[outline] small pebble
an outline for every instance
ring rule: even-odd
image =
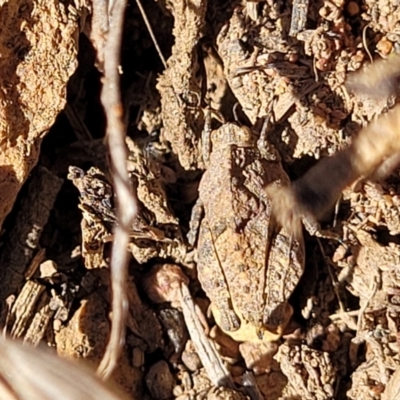
[[[139,368],[143,366],[144,364],[144,354],[143,350],[138,347],[134,347],[132,353],[132,365],[135,367]]]
[[[393,47],[393,43],[390,41],[385,37],[384,37],[377,43],[376,48],[378,52],[385,56],[389,55],[392,51]]]
[[[197,353],[194,348],[193,344],[191,340],[188,340],[186,344],[185,350],[183,352],[181,357],[182,361],[187,368],[191,371],[195,371],[201,368],[202,365],[199,357]]]
[[[176,384],[168,365],[165,361],[162,360],[151,366],[145,378],[146,385],[153,399],[158,400],[167,400],[172,398],[173,390]]]
[[[360,10],[359,6],[356,2],[352,1],[347,5],[347,11],[350,16],[354,16],[358,14],[359,14]]]

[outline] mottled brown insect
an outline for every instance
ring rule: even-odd
[[[199,201],[193,212],[192,229],[189,238],[194,243],[196,227],[200,226],[198,238],[198,276],[203,288],[211,300],[214,315],[219,326],[237,341],[268,340],[275,339],[281,334],[292,314],[292,308],[287,302],[303,273],[304,261],[303,238],[295,239],[282,228],[275,229],[271,216],[272,208],[270,199],[265,192],[266,185],[271,184],[277,186],[289,184],[289,178],[283,170],[278,156],[273,148],[262,148],[255,135],[249,129],[228,123],[211,133],[212,147],[208,167],[201,180],[199,190]]]

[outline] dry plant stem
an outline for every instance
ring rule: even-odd
[[[113,247],[110,266],[111,270],[112,290],[112,305],[111,332],[105,353],[97,371],[104,379],[108,379],[117,365],[118,360],[122,350],[125,338],[125,328],[128,306],[126,282],[127,280],[127,265],[129,256],[126,250],[129,242],[129,237],[126,231],[122,227],[117,226],[114,234]]]
[[[368,25],[367,25],[363,28],[362,35],[362,42],[365,50],[369,58],[371,63],[373,63],[373,58],[370,51],[368,47],[366,35],[368,27]]]
[[[333,272],[330,260],[326,255],[323,247],[319,238],[317,238],[317,242],[322,255],[323,255],[325,262],[326,263],[333,288],[335,294],[339,305],[340,312],[343,313],[345,312],[345,308],[343,303],[339,292],[338,281]]]
[[[253,372],[247,371],[243,374],[242,379],[243,385],[246,389],[247,392],[252,400],[261,400],[264,398],[259,389],[255,380],[255,378]]]
[[[187,329],[209,378],[215,386],[224,386],[234,388],[231,376],[222,361],[220,356],[213,343],[205,334],[204,329],[196,312],[195,305],[188,288],[185,284],[181,283],[181,305]]]
[[[363,330],[363,324],[364,316],[369,305],[376,293],[378,288],[378,284],[376,281],[375,277],[373,276],[371,280],[370,287],[370,294],[368,298],[360,309],[359,311],[357,324],[357,328],[355,340],[363,341],[364,338],[361,339]]]
[[[108,0],[93,0],[93,11],[92,24],[90,36],[92,42],[97,52],[97,57],[99,64],[98,68],[103,71],[104,55],[104,49],[106,37],[109,27]]]
[[[7,327],[10,334],[13,339],[22,338],[30,323],[33,315],[35,312],[35,305],[43,295],[45,288],[43,285],[29,280],[24,286],[19,294],[10,311],[8,325]]]
[[[167,64],[159,46],[150,23],[147,17],[147,15],[144,9],[140,0],[136,0],[137,5],[142,15],[142,17],[146,25],[148,31],[150,35],[157,52],[162,62],[165,69],[167,69]]]
[[[106,379],[111,375],[116,365],[124,343],[125,323],[128,302],[127,297],[126,279],[125,279],[128,260],[127,245],[129,241],[129,232],[133,219],[137,212],[137,199],[132,189],[126,166],[127,156],[127,151],[125,143],[125,129],[122,118],[123,114],[121,98],[119,88],[119,62],[126,0],[116,0],[110,10],[110,24],[104,49],[104,82],[101,95],[101,100],[105,110],[107,122],[106,134],[110,157],[111,169],[116,197],[117,213],[118,224],[115,229],[110,267],[111,271],[112,291],[113,295],[112,304],[111,335],[104,356],[98,368],[98,372]]]

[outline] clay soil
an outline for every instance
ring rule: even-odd
[[[198,185],[209,161],[204,136],[228,122],[251,128],[259,135],[264,126],[267,142],[279,155],[283,168],[293,182],[319,161],[346,147],[362,127],[391,107],[397,100],[355,96],[346,85],[347,78],[366,64],[400,51],[400,7],[396,0],[320,1],[307,1],[157,1],[143,4],[160,50],[155,47],[137,4],[130,0],[126,13],[121,58],[121,89],[129,152],[128,169],[140,203],[140,214],[132,228],[128,287],[130,300],[125,346],[113,380],[130,399],[266,399],[270,400],[399,399],[399,385],[400,261],[400,178],[398,169],[383,182],[360,181],[345,190],[337,206],[320,221],[323,229],[335,234],[336,239],[315,237],[304,232],[306,256],[304,274],[289,300],[294,312],[282,336],[275,341],[237,343],[218,328],[211,313],[209,299],[196,277],[196,245],[187,241],[192,211],[198,197]],[[75,13],[62,4],[51,9],[39,2],[20,2],[19,9],[0,5],[5,40],[1,39],[1,93],[0,219],[4,219],[0,250],[2,322],[8,334],[34,344],[45,343],[61,356],[85,360],[97,367],[109,338],[111,295],[108,265],[115,217],[107,150],[104,139],[106,120],[100,100],[101,72],[90,38],[90,7],[78,7]],[[213,345],[226,373],[225,386],[217,387],[205,368],[199,346],[205,339]],[[202,316],[203,339],[189,331],[178,286],[186,285]],[[83,182],[71,176],[71,166],[89,178]],[[12,32],[24,20],[24,36]],[[50,37],[47,44],[36,38]],[[40,6],[44,10],[30,18]]]

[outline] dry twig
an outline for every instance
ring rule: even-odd
[[[366,35],[368,27],[368,23],[363,29],[362,34],[362,40],[363,46],[369,58],[371,63],[374,61],[370,51],[367,43],[367,39]]]
[[[167,64],[160,47],[154,33],[149,20],[140,0],[136,0],[136,2],[146,26],[147,29],[155,47],[160,59],[162,62],[165,69],[167,69]]]
[[[203,365],[211,382],[216,386],[234,387],[231,375],[230,374],[223,363],[221,357],[218,352],[213,343],[206,335],[198,315],[197,314],[195,304],[191,296],[189,289],[183,282],[180,289],[181,299],[181,306],[187,329]]]
[[[91,27],[90,38],[97,53],[98,69],[103,71],[104,61],[104,49],[106,38],[107,33],[109,29],[109,22],[108,4],[108,0],[94,0],[93,3],[92,22]]]
[[[103,48],[98,42],[97,49],[104,48],[104,54],[98,57],[104,60],[104,78],[101,99],[105,111],[107,122],[106,134],[110,157],[111,169],[116,197],[116,211],[118,223],[115,227],[111,260],[110,264],[113,296],[112,303],[112,324],[110,338],[103,358],[97,371],[106,379],[111,375],[117,363],[124,341],[127,304],[126,274],[128,258],[127,246],[129,242],[129,232],[133,219],[137,212],[137,198],[131,186],[126,166],[127,152],[125,141],[125,127],[123,123],[123,112],[119,86],[119,69],[120,51],[123,29],[123,22],[127,0],[115,0],[109,8],[109,27]],[[105,15],[96,17],[105,19]]]
[[[183,314],[188,331],[203,365],[211,382],[216,386],[234,387],[231,375],[230,375],[212,341],[205,334],[204,329],[196,312],[196,307],[188,288],[183,282],[180,289],[181,295],[181,305]]]

